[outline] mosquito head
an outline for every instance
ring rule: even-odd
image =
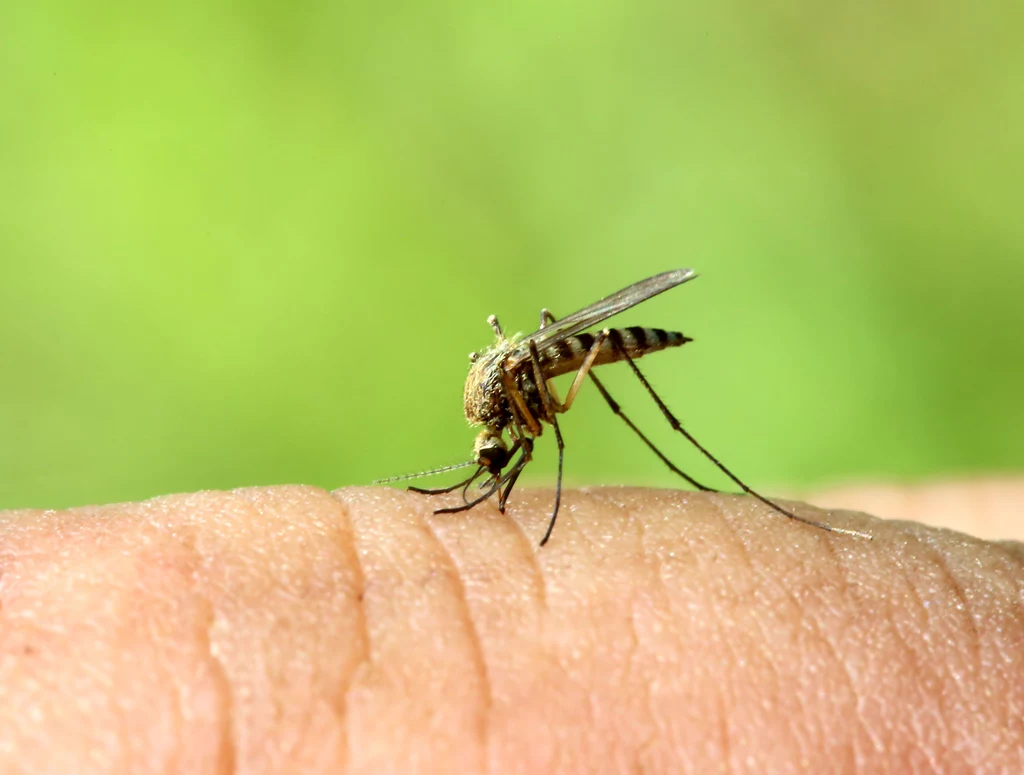
[[[478,435],[474,445],[474,456],[476,460],[476,464],[487,469],[492,475],[498,475],[508,463],[509,455],[509,450],[500,432],[488,427]]]

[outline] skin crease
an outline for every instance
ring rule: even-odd
[[[468,514],[433,516],[430,509],[458,496],[431,498],[383,488],[321,489],[287,486],[169,496],[145,502],[58,512],[19,511],[0,515],[0,771],[7,773],[545,772],[751,773],[1024,772],[1024,547],[923,526],[798,505],[800,514],[872,533],[872,542],[834,535],[787,520],[747,497],[611,487],[567,492],[551,544],[538,551],[552,497],[550,491],[517,491],[504,517],[488,504]],[[1007,484],[1007,497],[1019,499],[1020,485]]]

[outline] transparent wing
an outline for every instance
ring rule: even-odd
[[[529,355],[528,342],[533,339],[540,350],[556,342],[578,333],[663,292],[699,276],[691,269],[678,269],[659,274],[633,284],[553,323],[522,339],[522,344],[509,356],[514,359]]]

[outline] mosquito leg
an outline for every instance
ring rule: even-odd
[[[534,379],[538,389],[543,407],[546,415],[545,420],[551,421],[555,413],[555,408],[549,388],[547,379],[544,377],[539,352],[535,342],[532,339],[529,343]]]
[[[504,514],[507,501],[516,482],[525,466],[525,461],[523,465],[515,474],[510,476],[504,490],[501,495],[499,501],[499,511]],[[531,459],[532,451],[532,440],[526,439],[523,445],[524,449],[524,453],[527,457],[526,463]]]
[[[522,468],[510,477],[506,485],[499,498],[498,508],[500,513],[504,514],[505,512],[507,500],[522,470]]]
[[[583,381],[590,372],[604,342],[608,339],[611,334],[609,329],[603,329],[596,337],[584,361],[576,375],[573,382],[568,391],[565,398],[560,407],[560,411],[564,412],[568,410],[571,406],[582,385]]]
[[[468,502],[467,492],[474,480],[486,469],[481,466],[473,476],[467,480],[462,488],[461,496],[464,503]],[[484,484],[487,484],[489,480],[484,480]]]
[[[475,473],[468,478],[448,487],[434,489],[420,488],[413,486],[407,487],[408,491],[430,495],[442,494],[451,492],[463,486],[467,487],[486,469],[481,465]]]
[[[508,404],[511,408],[511,427],[508,428],[509,434],[513,441],[513,449],[510,455],[514,453],[515,448],[520,444],[522,439],[528,438],[527,434],[523,431],[522,423],[517,412],[518,407],[515,401],[512,400],[509,390],[509,378],[504,373],[501,385],[504,396]],[[520,401],[522,399],[521,394],[519,394]]]
[[[610,334],[609,330],[605,329],[599,333],[595,339],[568,392],[564,402],[553,401],[557,411],[565,413],[570,408],[586,376],[590,372],[603,344]],[[556,319],[547,308],[541,310],[541,330],[549,324],[556,322]],[[536,346],[531,342],[531,352],[534,358],[535,362],[539,362],[539,357],[536,352]]]
[[[612,411],[624,421],[627,425],[666,465],[672,471],[698,490],[708,492],[717,492],[717,491],[700,483],[681,470],[666,457],[627,416],[621,409],[620,405],[610,395],[596,375],[591,370],[590,377]]]
[[[500,495],[498,508],[500,513],[504,514],[507,501],[520,475],[526,464],[532,460],[533,441],[528,437],[522,438],[523,456],[523,463],[515,473],[508,477],[507,483],[504,490]],[[521,442],[517,439],[516,443],[517,445]]]
[[[555,432],[558,450],[558,469],[555,502],[552,515],[546,532],[539,546],[544,546],[550,537],[559,511],[563,473],[564,455],[564,443],[557,420],[555,409],[552,404],[552,399],[548,391],[548,386],[541,369],[539,352],[535,342],[531,340],[529,344],[534,375],[548,421],[552,424]],[[597,347],[601,346],[596,342]]]
[[[611,410],[624,421],[627,425],[666,465],[672,471],[678,475],[698,490],[708,492],[715,492],[717,491],[700,483],[685,473],[669,460],[646,436],[630,419],[622,410],[618,402],[612,397],[591,368],[587,374],[592,380]],[[541,312],[541,329],[557,320],[549,310],[544,308]],[[563,408],[568,409],[568,402],[562,404]],[[599,344],[595,340],[595,345]]]
[[[660,398],[618,340],[612,336],[612,342],[649,394],[673,429],[681,434],[706,458],[746,493],[782,514],[799,522],[831,532],[862,538],[870,540],[872,536],[862,532],[833,526],[802,517],[790,511],[755,491],[735,475],[685,429]]]
[[[502,482],[505,481],[504,477],[496,480],[492,486],[484,493],[471,501],[466,502],[460,506],[435,509],[433,514],[446,514],[457,513],[469,510],[491,497],[494,493],[498,491]],[[518,469],[515,467],[509,471],[510,475]]]
[[[511,407],[514,423],[523,437],[527,435],[535,437],[540,435],[542,431],[539,421],[535,418],[530,410],[522,393],[513,382],[510,372],[503,368],[501,372],[503,389]],[[522,425],[526,426],[528,433],[522,433]]]
[[[500,487],[511,479],[518,476],[522,469],[531,459],[527,454],[525,446],[521,453],[519,458],[510,470],[496,480],[494,484],[483,494],[465,504],[460,506],[437,509],[432,513],[437,514],[446,514],[457,513],[469,510],[489,498],[500,489]]]
[[[546,532],[539,544],[542,547],[546,544],[551,535],[559,512],[562,484],[564,444],[560,431],[556,416],[552,414],[551,421],[555,432],[558,450],[558,471],[556,485],[556,492],[555,501],[550,521]]]

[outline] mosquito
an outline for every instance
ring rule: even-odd
[[[471,426],[483,426],[474,443],[472,460],[416,474],[376,480],[380,483],[417,478],[476,465],[474,474],[450,486],[436,489],[408,488],[412,491],[433,496],[462,489],[463,505],[435,509],[435,515],[466,512],[497,494],[499,511],[503,514],[509,497],[524,468],[532,461],[535,440],[542,435],[545,423],[553,428],[558,448],[558,473],[553,510],[540,546],[545,546],[552,534],[560,508],[565,447],[557,417],[570,409],[586,379],[590,379],[609,407],[670,470],[700,491],[716,492],[682,471],[631,421],[594,372],[595,367],[624,360],[670,425],[740,489],[788,518],[829,532],[869,539],[869,534],[821,523],[798,515],[750,488],[689,433],[657,394],[635,363],[644,355],[689,343],[692,339],[679,332],[644,327],[604,328],[595,334],[584,331],[620,313],[698,276],[692,269],[677,269],[646,278],[559,320],[548,309],[541,310],[539,330],[528,336],[506,336],[495,315],[487,319],[496,337],[495,343],[482,353],[470,353],[471,364],[464,390],[464,412]],[[563,401],[550,380],[572,372],[576,374]],[[471,499],[467,495],[470,486],[485,473],[480,495]]]

